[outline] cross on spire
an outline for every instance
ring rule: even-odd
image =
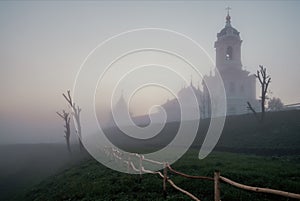
[[[230,27],[231,25],[230,26],[231,22],[231,18],[229,14],[229,10],[231,10],[231,9],[229,6],[225,8],[227,10],[226,23],[226,27]]]
[[[229,15],[229,12],[232,8],[228,6],[224,9],[227,10],[227,15]]]

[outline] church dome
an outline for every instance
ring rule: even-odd
[[[226,17],[226,24],[224,28],[217,34],[217,37],[220,38],[226,36],[235,36],[239,37],[239,33],[236,29],[231,26],[231,18],[229,14],[229,12]]]
[[[222,37],[226,35],[234,35],[239,36],[239,33],[235,28],[231,27],[226,27],[222,29],[217,35],[217,37]]]

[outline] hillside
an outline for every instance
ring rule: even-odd
[[[300,110],[295,111],[287,111],[266,113],[266,117],[264,123],[258,123],[252,114],[237,116],[232,116],[227,118],[225,124],[221,137],[216,148],[218,150],[223,150],[235,152],[252,153],[263,155],[300,155]],[[196,147],[200,144],[204,136],[198,133],[198,137],[194,144]]]
[[[67,151],[65,144],[14,144],[10,145],[0,145],[0,152],[1,163],[0,168],[0,200],[6,200],[10,197],[35,184],[37,184],[46,178],[80,163],[84,159],[88,158],[87,154],[81,153],[78,148],[78,146],[73,145],[72,148],[73,152],[71,156]]]
[[[253,153],[261,155],[295,155],[300,154],[300,110],[292,111],[273,112],[267,113],[264,123],[259,123],[252,114],[227,117],[221,137],[215,149],[220,151],[224,151],[248,153]],[[149,148],[149,152],[161,149],[171,142],[177,133],[180,123],[176,122],[170,122],[172,123],[167,123],[159,134],[149,139],[145,140],[132,138],[125,134],[117,128],[112,128],[105,130],[106,135],[116,146],[128,151],[136,150],[140,150],[145,147]],[[197,136],[192,146],[199,148],[202,144],[210,122],[210,119],[204,119],[200,121]]]
[[[61,173],[44,181],[22,194],[17,195],[13,200],[16,201],[58,201],[62,200],[83,201],[107,201],[116,200],[161,201],[165,200],[174,201],[190,200],[190,198],[167,185],[167,198],[164,199],[162,191],[162,180],[159,176],[150,174],[143,175],[141,182],[138,175],[130,175],[111,170],[103,166],[94,160],[90,160]],[[197,160],[197,150],[190,150],[184,157],[172,165],[175,169],[193,175],[212,176],[215,169],[221,170],[221,174],[236,181],[250,185],[264,187],[279,189],[296,193],[300,193],[300,176],[299,172],[300,164],[300,157],[286,157],[274,158],[253,156],[238,154],[215,152],[203,160]],[[232,187],[226,184],[221,184],[221,197],[222,201],[239,201],[243,200],[260,201],[283,201],[288,199],[286,198],[272,195],[249,192]],[[204,201],[209,201],[213,200],[213,181],[196,180],[183,178],[175,175],[169,174],[170,178],[179,186],[192,193]]]
[[[146,175],[142,186],[136,183],[137,179],[135,176],[117,173],[104,167],[86,155],[82,155],[75,145],[73,154],[70,158],[64,144],[34,144],[32,145],[12,145],[0,146],[1,165],[0,170],[0,200],[6,200],[16,194],[15,200],[95,200],[115,200],[140,200],[141,196],[145,200],[152,200],[161,196],[161,183],[160,179],[151,175]],[[300,111],[286,111],[282,112],[267,113],[264,124],[257,123],[252,114],[227,117],[222,135],[212,155],[202,161],[198,159],[197,154],[204,138],[205,132],[209,124],[209,119],[200,121],[199,131],[192,148],[184,157],[173,166],[182,172],[199,175],[211,175],[214,169],[220,169],[228,177],[247,184],[280,189],[300,193],[300,177],[299,173],[300,165]],[[161,133],[153,138],[148,145],[152,147],[145,152],[159,149],[172,140],[179,126],[175,121],[167,124]],[[210,198],[212,190],[211,184],[198,182],[191,184],[183,179],[176,180],[183,186],[191,186],[190,191],[205,195]],[[269,197],[251,197],[253,196],[228,187],[226,199],[237,196],[244,200],[249,196],[254,200],[273,200]],[[127,149],[131,144],[118,135],[114,127],[108,133],[112,139],[119,139],[114,142]],[[183,200],[182,195],[171,190],[170,200]],[[133,140],[135,146],[133,150],[144,148],[147,143]],[[35,187],[31,186],[36,184],[48,177],[57,174],[51,177]],[[149,185],[154,190],[148,191]],[[78,164],[82,161],[87,161],[79,165]],[[231,154],[226,152],[236,152]],[[51,197],[46,199],[46,195]]]

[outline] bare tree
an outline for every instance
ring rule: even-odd
[[[66,100],[71,108],[72,112],[73,117],[74,116],[76,122],[75,129],[76,127],[76,132],[78,137],[80,149],[82,152],[83,148],[82,139],[81,130],[80,117],[81,107],[80,109],[78,105],[77,108],[75,103],[74,103],[70,94],[70,90],[68,90],[67,93],[67,95],[63,93],[62,95]]]
[[[263,121],[264,120],[265,112],[266,101],[267,97],[267,93],[268,87],[271,81],[271,77],[268,75],[267,74],[266,68],[263,67],[263,65],[259,65],[259,69],[256,74],[255,77],[259,80],[261,88],[261,119],[259,120]],[[257,119],[257,114],[252,105],[248,102],[247,101],[248,109],[250,109],[256,117]]]
[[[259,65],[260,69],[261,70],[257,70],[257,74],[254,76],[259,80],[261,87],[261,118],[262,122],[264,120],[265,112],[265,105],[267,97],[267,91],[269,84],[271,80],[271,78],[268,74],[267,76],[266,68],[263,67],[263,65]]]
[[[67,146],[67,150],[68,148],[69,153],[71,153],[70,142],[70,118],[69,113],[65,112],[65,110],[63,110],[62,113],[56,112],[58,116],[62,118],[63,119],[65,124],[64,126],[66,130],[65,129],[65,134],[64,136],[66,140]]]

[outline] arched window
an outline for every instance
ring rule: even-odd
[[[233,50],[231,46],[228,46],[226,52],[226,60],[232,60],[232,56]]]

